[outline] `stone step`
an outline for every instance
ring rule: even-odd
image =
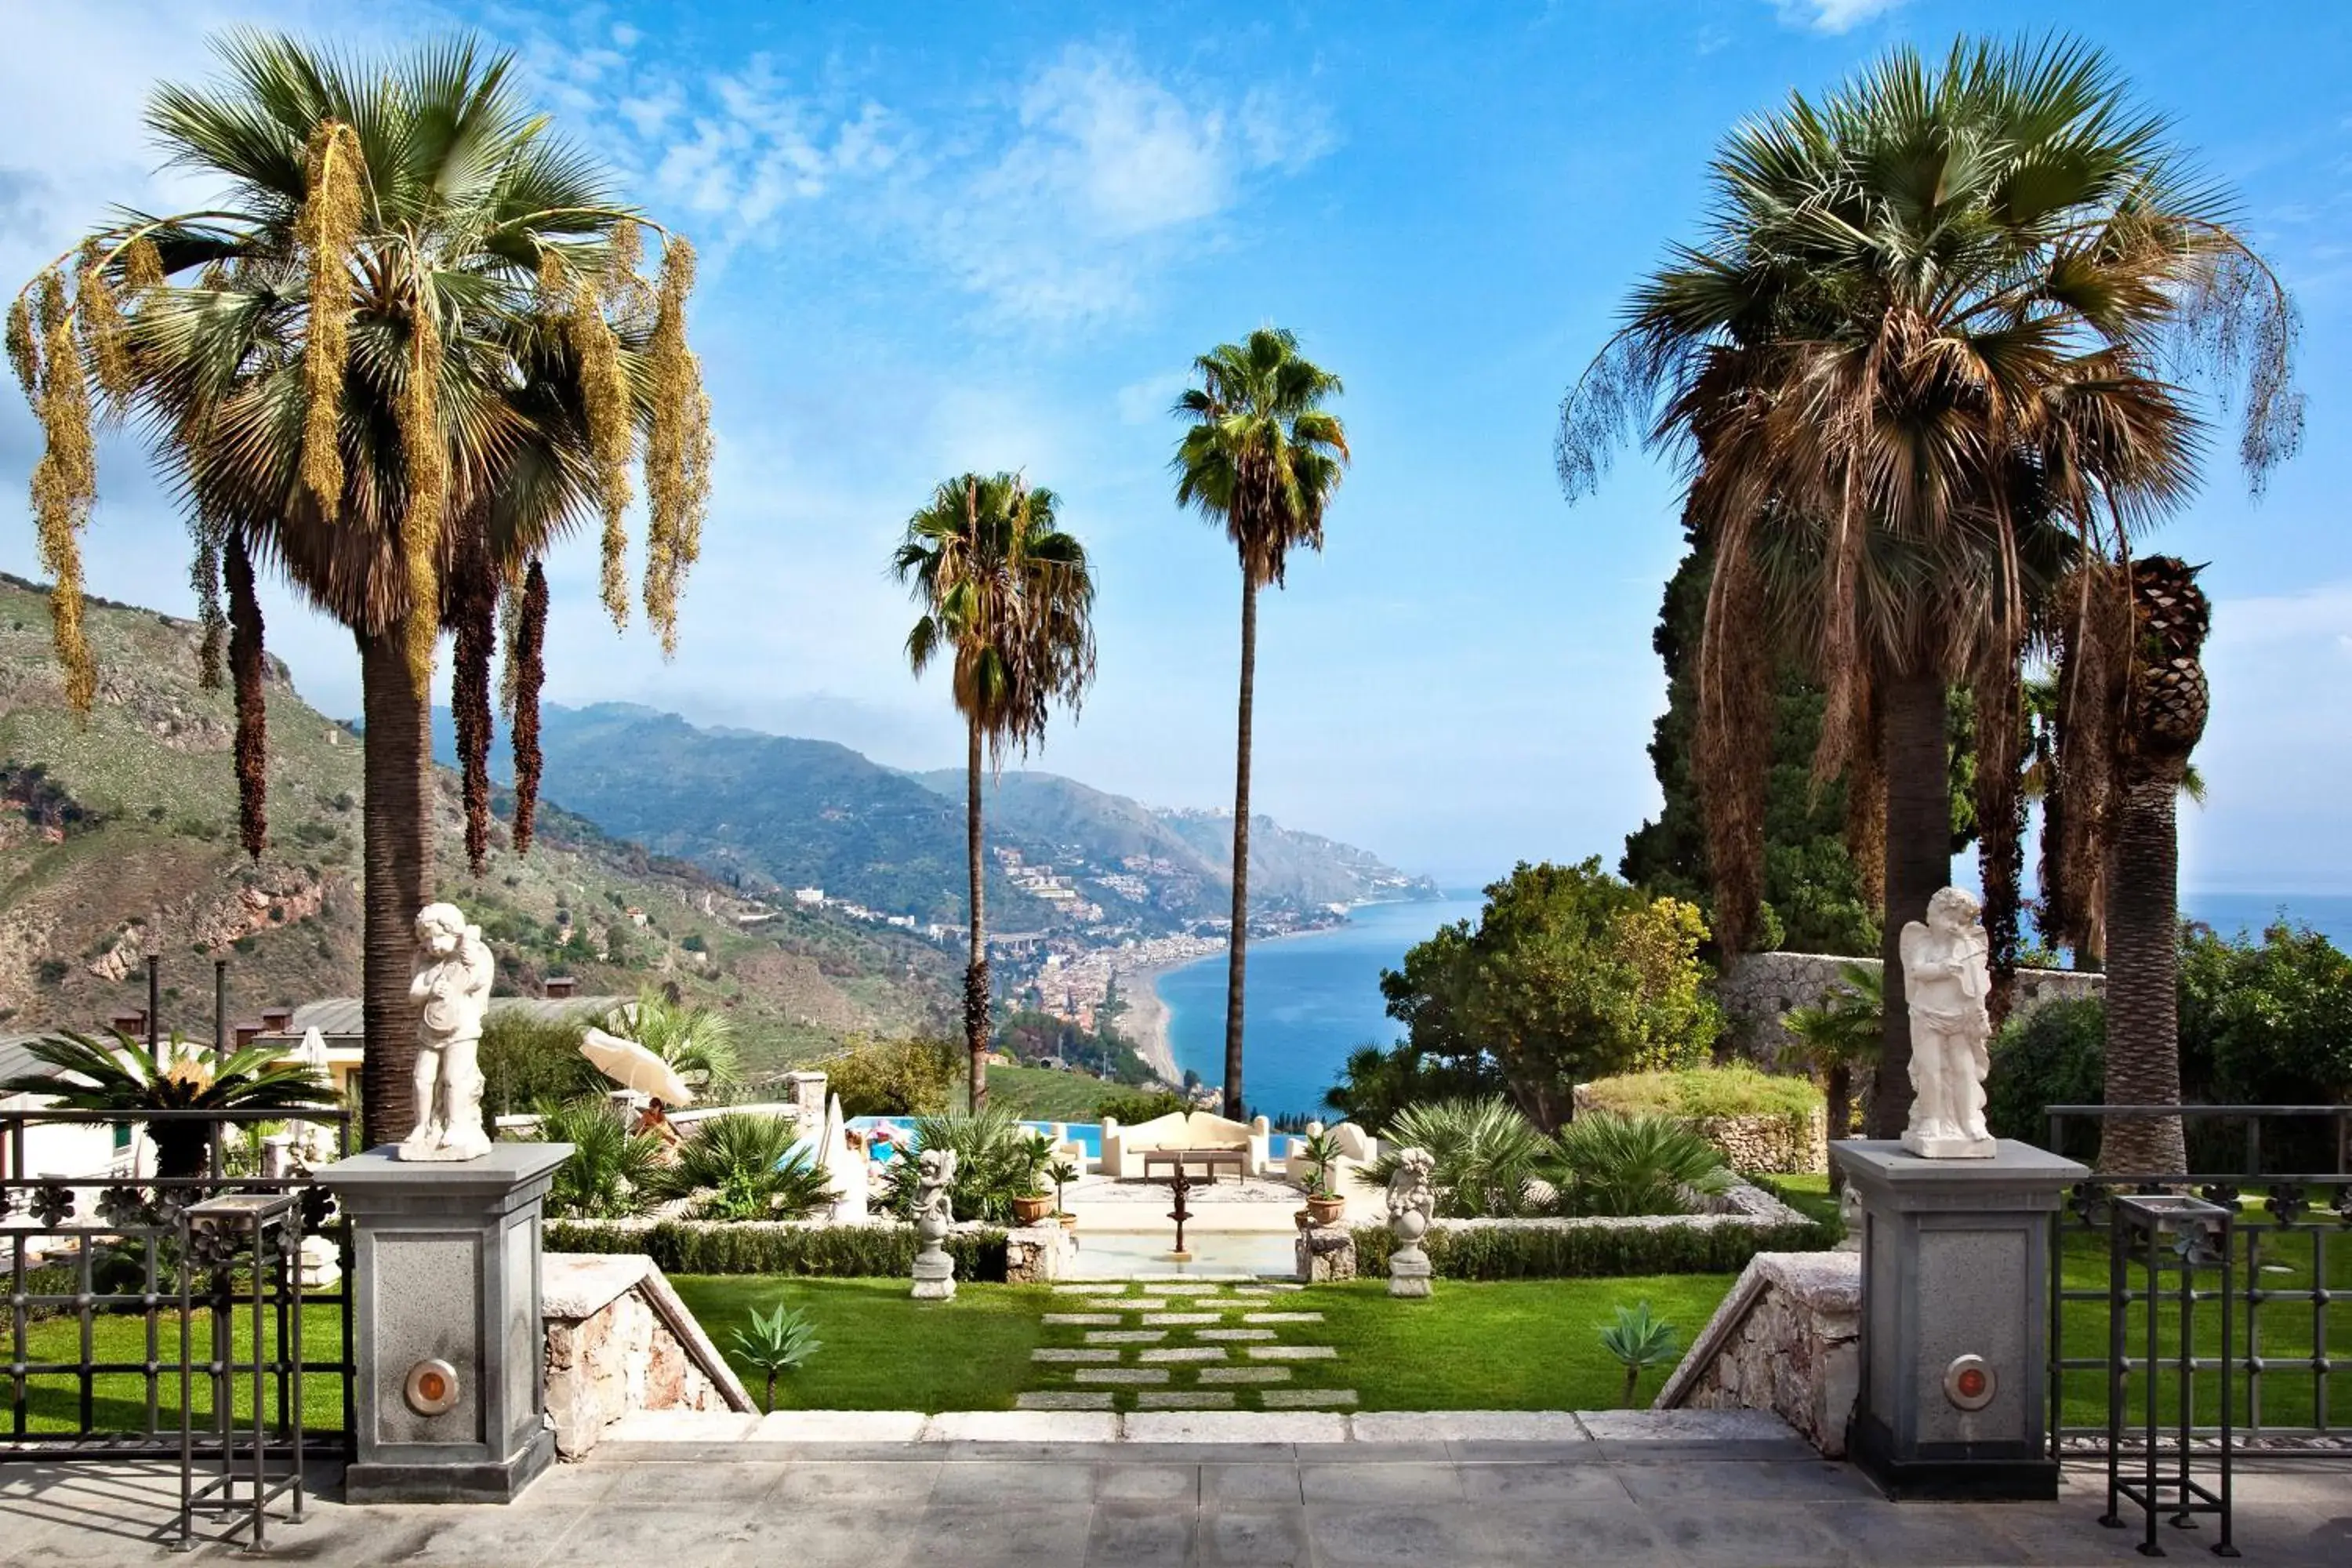
[[[1046,1347],[1032,1350],[1032,1360],[1038,1363],[1118,1363],[1122,1353],[1116,1348],[1087,1349]]]
[[[1016,1410],[1108,1410],[1113,1408],[1115,1395],[1111,1391],[1047,1391],[1021,1393],[1016,1398]]]
[[[1045,1325],[1072,1326],[1118,1327],[1124,1320],[1117,1312],[1048,1312],[1041,1314],[1040,1321]]]
[[[1145,1313],[1140,1321],[1147,1327],[1215,1325],[1223,1321],[1222,1314],[1215,1312],[1171,1312]]]
[[[1152,1349],[1142,1350],[1138,1356],[1139,1362],[1144,1363],[1170,1363],[1221,1362],[1226,1359],[1227,1352],[1223,1346],[1202,1346]]]
[[[1324,1314],[1318,1311],[1255,1311],[1244,1314],[1243,1322],[1251,1324],[1305,1323],[1324,1321]]]
[[[1246,1346],[1245,1352],[1250,1358],[1262,1361],[1292,1362],[1335,1360],[1338,1356],[1337,1349],[1328,1346],[1311,1345]]]
[[[1159,1310],[1170,1307],[1170,1302],[1165,1299],[1154,1297],[1101,1297],[1089,1300],[1083,1304],[1091,1309],[1118,1310]]]
[[[1090,1345],[1150,1344],[1166,1341],[1170,1332],[1165,1330],[1095,1330],[1085,1332],[1085,1342]],[[1202,1331],[1203,1337],[1216,1331]]]
[[[1358,1394],[1352,1389],[1332,1390],[1328,1389],[1266,1388],[1260,1395],[1265,1409],[1314,1409],[1352,1407],[1358,1404]]]
[[[1230,1391],[1146,1391],[1137,1395],[1137,1408],[1143,1410],[1213,1409],[1231,1409],[1235,1407],[1235,1394]]]
[[[1216,1294],[1224,1288],[1222,1283],[1203,1281],[1195,1283],[1175,1282],[1160,1282],[1152,1287],[1154,1293],[1172,1296]]]
[[[1198,1382],[1203,1384],[1253,1384],[1288,1382],[1294,1373],[1288,1366],[1212,1366],[1202,1367],[1198,1373]]]
[[[1051,1287],[1052,1293],[1058,1295],[1108,1295],[1116,1288],[1099,1284],[1080,1282],[1076,1283],[1056,1284]]]
[[[1115,1367],[1088,1366],[1076,1369],[1073,1378],[1077,1383],[1094,1384],[1153,1384],[1169,1383],[1171,1376],[1169,1369],[1162,1367]]]
[[[1269,1342],[1277,1337],[1274,1330],[1266,1329],[1213,1329],[1203,1328],[1191,1331],[1196,1340],[1206,1342]]]

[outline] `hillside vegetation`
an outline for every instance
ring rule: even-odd
[[[93,602],[87,620],[100,669],[98,700],[86,722],[69,714],[51,656],[47,603],[30,584],[0,576],[0,1032],[102,1025],[110,1012],[144,1004],[143,955],[162,956],[166,1025],[209,1036],[213,958],[229,958],[232,1015],[359,991],[361,745],[354,733],[304,704],[280,663],[268,670],[270,849],[255,864],[236,846],[230,694],[198,687],[195,625],[148,610]],[[737,1021],[755,1070],[819,1053],[853,1033],[915,1031],[945,1018],[955,960],[927,942],[818,912],[765,907],[699,868],[623,840],[551,803],[529,856],[515,856],[500,825],[484,878],[463,868],[456,777],[439,775],[439,894],[466,907],[499,954],[501,991],[536,993],[551,973],[573,976],[582,994],[632,993],[644,982],[674,982],[689,999],[724,1005]]]

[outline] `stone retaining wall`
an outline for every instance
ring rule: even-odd
[[[1715,982],[1716,994],[1733,1027],[1727,1047],[1731,1055],[1748,1059],[1769,1070],[1777,1070],[1790,1040],[1779,1019],[1793,1007],[1816,1005],[1842,984],[1840,970],[1854,963],[1875,973],[1880,961],[1821,954],[1778,952],[1741,955]],[[2016,984],[2016,1012],[2021,1015],[2053,998],[2104,995],[2105,975],[2084,971],[2019,970]]]
[[[1828,1171],[1826,1110],[1817,1103],[1802,1120],[1774,1114],[1681,1119],[1720,1152],[1732,1170],[1744,1173],[1820,1173]],[[1593,1110],[1587,1086],[1579,1085],[1572,1092],[1578,1115]]]
[[[755,1411],[751,1396],[651,1259],[641,1255],[549,1254],[542,1256],[542,1312],[546,1327],[545,1403],[561,1459],[574,1460],[593,1448],[610,1425],[636,1411]]]
[[[1769,1410],[1787,1421],[1830,1458],[1844,1456],[1846,1429],[1858,1394],[1860,1370],[1861,1273],[1858,1251],[1756,1255],[1664,1387],[1654,1409]]]

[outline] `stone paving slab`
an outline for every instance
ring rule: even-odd
[[[1032,1350],[1031,1360],[1035,1363],[1079,1363],[1115,1364],[1120,1360],[1121,1352],[1115,1348],[1071,1348],[1041,1347]]]
[[[1154,1286],[1155,1292],[1167,1295],[1194,1295],[1215,1294],[1225,1287],[1220,1282],[1202,1281],[1162,1281]]]
[[[1142,1349],[1137,1358],[1141,1363],[1180,1363],[1222,1362],[1227,1359],[1227,1352],[1223,1346],[1209,1346]]]
[[[1271,1342],[1278,1337],[1274,1331],[1265,1329],[1215,1329],[1203,1328],[1192,1331],[1193,1339],[1205,1342]]]
[[[1117,1327],[1124,1321],[1121,1314],[1115,1312],[1047,1312],[1040,1315],[1040,1322],[1051,1326]]]
[[[635,1442],[696,1441],[735,1441],[749,1437],[763,1418],[756,1413],[677,1411],[640,1411],[630,1414],[605,1429],[604,1439]]]
[[[1388,1412],[1359,1414],[1352,1418],[1353,1434],[1358,1442],[1396,1442],[1406,1441],[1571,1443],[1587,1441],[1590,1435],[1576,1415],[1567,1412]]]
[[[1202,1368],[1197,1375],[1202,1384],[1264,1384],[1287,1381],[1293,1376],[1291,1368],[1285,1366],[1211,1366]]]
[[[1086,1332],[1083,1337],[1088,1345],[1154,1344],[1163,1342],[1169,1337],[1166,1330],[1117,1331],[1093,1330]]]
[[[1138,1410],[1212,1409],[1233,1409],[1237,1396],[1231,1391],[1146,1391],[1137,1395]]]
[[[1081,1367],[1074,1374],[1076,1382],[1096,1384],[1164,1384],[1170,1381],[1171,1372],[1163,1367]]]
[[[1136,1412],[1125,1417],[1124,1427],[1129,1440],[1141,1442],[1215,1443],[1243,1440],[1289,1443],[1345,1442],[1347,1416],[1340,1414],[1310,1413],[1263,1414],[1253,1412]]]
[[[973,1441],[994,1443],[1113,1443],[1119,1436],[1119,1416],[1114,1412],[1016,1411],[943,1412],[929,1418],[921,1439],[927,1443]]]
[[[1333,1408],[1352,1407],[1359,1403],[1357,1392],[1351,1389],[1291,1389],[1268,1387],[1262,1392],[1261,1402],[1267,1410]]]
[[[1338,1352],[1334,1347],[1318,1345],[1254,1345],[1245,1348],[1245,1354],[1253,1359],[1264,1361],[1292,1362],[1338,1360]]]
[[[1217,1312],[1146,1312],[1140,1320],[1146,1327],[1169,1327],[1214,1325],[1223,1321],[1223,1315]]]
[[[1170,1301],[1163,1298],[1098,1297],[1087,1300],[1085,1304],[1091,1309],[1119,1310],[1159,1310],[1168,1309]]]
[[[1113,1408],[1114,1394],[1108,1391],[1027,1391],[1016,1395],[1016,1408],[1024,1410],[1108,1410]]]
[[[912,1442],[919,1436],[929,1418],[919,1412],[793,1410],[772,1412],[760,1419],[749,1440],[755,1442]],[[613,1441],[619,1434],[609,1429],[605,1441]]]
[[[1319,1323],[1325,1321],[1323,1312],[1318,1311],[1255,1311],[1244,1314],[1243,1322],[1249,1324],[1307,1323]]]

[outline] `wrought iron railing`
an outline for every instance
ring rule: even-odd
[[[303,1432],[316,1453],[343,1458],[353,1430],[350,1240],[325,1189],[310,1180],[301,1153],[286,1174],[229,1173],[230,1130],[293,1123],[313,1160],[348,1152],[352,1118],[341,1109],[145,1111],[137,1115],[59,1110],[0,1110],[0,1245],[7,1255],[5,1426],[0,1426],[0,1461],[81,1456],[177,1458],[181,1451],[179,1403],[184,1369],[200,1390],[216,1390],[226,1369],[258,1370],[279,1429]],[[210,1331],[183,1335],[182,1271],[193,1271],[195,1299],[214,1302],[233,1282],[204,1259],[181,1257],[181,1215],[190,1205],[226,1193],[297,1193],[301,1198],[304,1235],[332,1239],[337,1267],[332,1283],[305,1286],[299,1258],[259,1284],[267,1309],[257,1326],[233,1326],[225,1312],[199,1306]],[[102,1171],[71,1173],[39,1171],[28,1164],[35,1131],[42,1128],[131,1127],[131,1170],[118,1152]],[[205,1171],[194,1176],[162,1177],[138,1170],[139,1129],[170,1122],[211,1123]],[[308,1313],[301,1375],[312,1390],[331,1389],[340,1421],[294,1421],[294,1317]],[[337,1320],[332,1336],[317,1331],[320,1314]],[[255,1282],[248,1276],[239,1294],[250,1300]]]
[[[2157,1378],[2168,1402],[2186,1400],[2189,1442],[2217,1443],[2223,1425],[2219,1376],[2226,1355],[2235,1374],[2228,1415],[2240,1449],[2352,1460],[2352,1402],[2334,1385],[2339,1372],[2352,1371],[2352,1106],[2055,1106],[2048,1108],[2050,1148],[2069,1152],[2083,1129],[2116,1121],[2178,1117],[2189,1125],[2189,1172],[2096,1172],[2072,1189],[2053,1227],[2049,1344],[2050,1435],[2059,1457],[2104,1456],[2111,1451],[2107,1408],[2116,1392],[2110,1333],[2119,1319],[2132,1326],[2126,1346],[2144,1345],[2151,1303],[2139,1289],[2110,1282],[2108,1262],[2115,1197],[2132,1193],[2186,1192],[2233,1209],[2236,1269],[2231,1314],[2205,1313],[2189,1346],[2159,1339],[2159,1355],[2126,1355],[2122,1394],[2143,1400],[2147,1378]],[[2317,1152],[2334,1169],[2293,1169],[2280,1156],[2303,1160]],[[2193,1301],[2218,1304],[2221,1290],[2199,1287]]]

